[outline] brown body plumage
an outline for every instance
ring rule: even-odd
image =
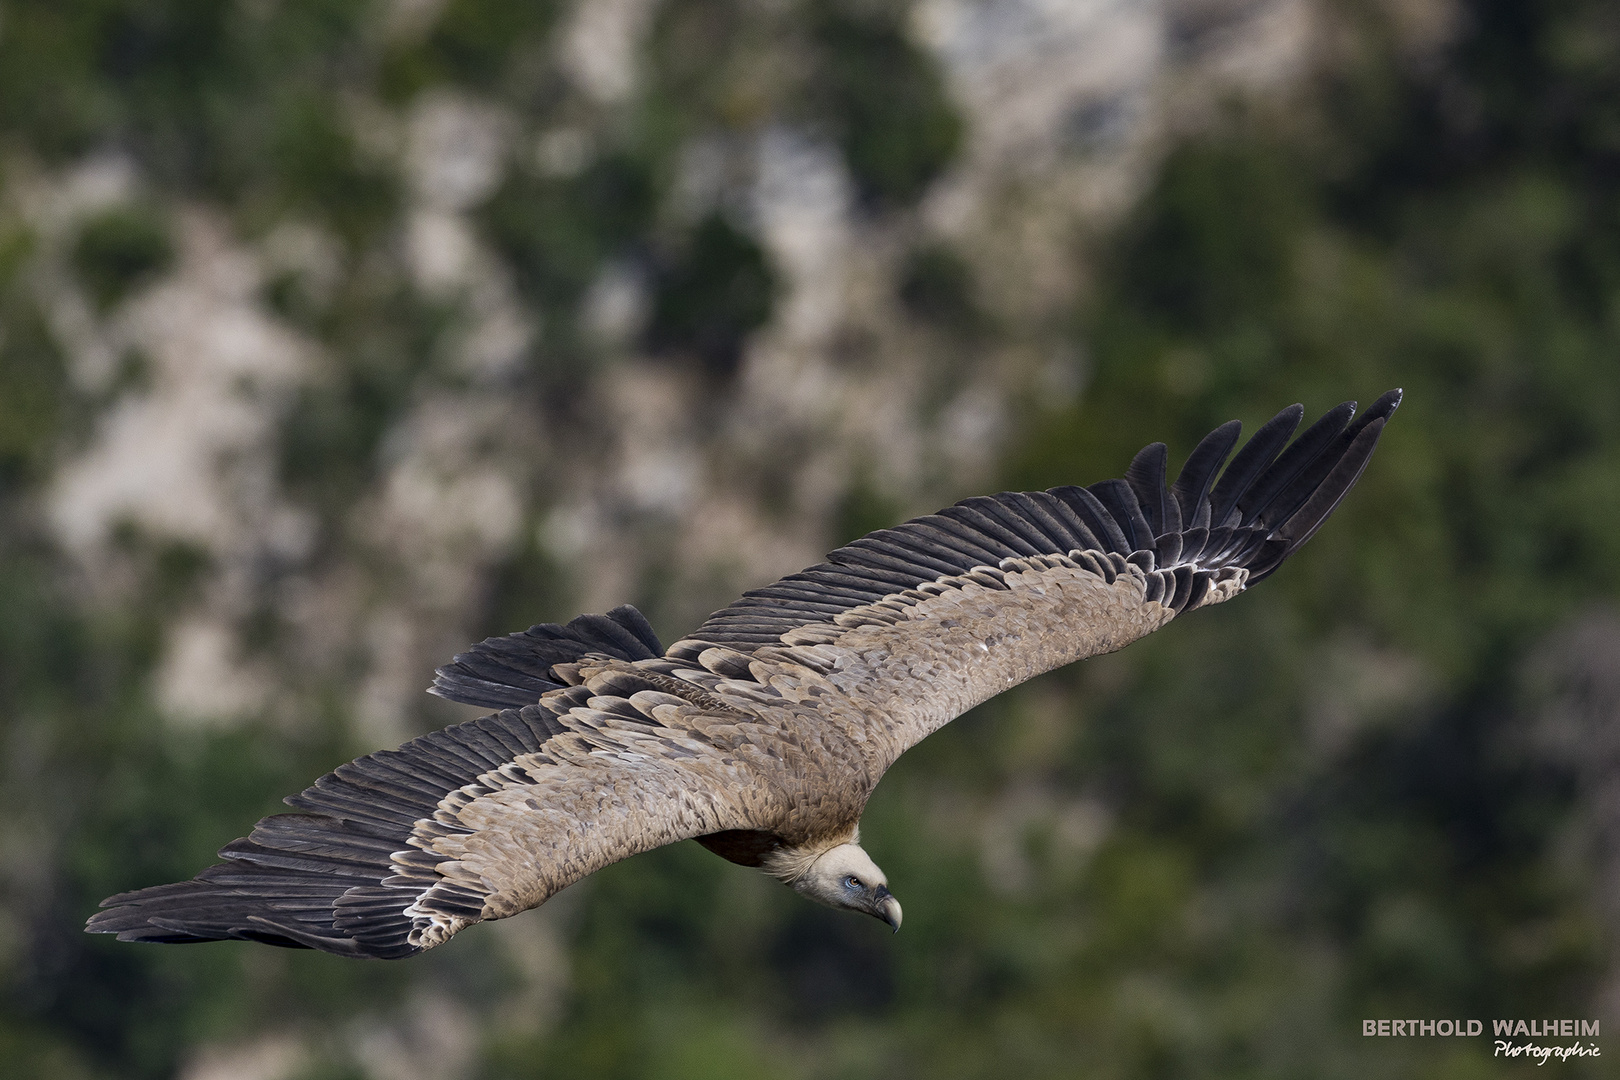
[[[1359,476],[1400,396],[1394,391],[1352,424],[1353,404],[1337,408],[1285,448],[1303,410],[1284,410],[1219,471],[1238,439],[1234,423],[1204,439],[1173,486],[1165,485],[1163,444],[1142,451],[1122,481],[976,499],[854,542],[818,566],[746,595],[665,651],[633,607],[487,641],[439,671],[435,694],[501,710],[341,767],[287,802],[307,813],[274,815],[220,852],[226,860],[192,880],[111,897],[87,928],[129,940],[176,942],[238,938],[359,956],[402,957],[439,944],[467,925],[524,911],[606,864],[679,840],[695,839],[723,858],[773,874],[809,898],[900,924],[900,906],[858,841],[859,819],[878,780],[904,751],[975,704],[1049,669],[1124,646],[1189,610],[1226,600],[1271,571],[1317,529]]]

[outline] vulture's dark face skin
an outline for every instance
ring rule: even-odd
[[[794,889],[809,898],[831,907],[862,912],[884,921],[898,933],[902,920],[902,908],[887,886],[886,876],[858,844],[837,845],[817,859],[803,876],[791,883]]]
[[[845,879],[845,888],[851,895],[851,902],[848,906],[862,910],[889,924],[895,932],[899,931],[902,919],[902,912],[898,901],[885,885],[868,885],[853,875]]]

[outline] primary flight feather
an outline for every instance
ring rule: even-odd
[[[1206,436],[1168,486],[1164,444],[1144,448],[1121,478],[1089,486],[980,497],[856,540],[818,565],[743,596],[665,651],[642,615],[630,606],[484,641],[439,670],[431,693],[499,711],[343,765],[285,802],[303,812],[268,816],[194,879],[108,898],[86,929],[132,940],[170,943],[240,939],[361,957],[403,958],[440,944],[468,925],[525,911],[602,866],[666,844],[693,838],[723,858],[773,874],[809,899],[901,924],[901,909],[881,871],[858,843],[859,817],[881,776],[905,750],[973,706],[1042,672],[1128,644],[1192,609],[1227,600],[1267,575],[1314,533],[1360,476],[1401,394],[1388,392],[1357,419],[1353,402],[1331,410],[1290,444],[1304,409],[1283,409],[1225,464],[1239,437],[1235,420]]]

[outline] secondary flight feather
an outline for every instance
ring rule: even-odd
[[[633,606],[483,641],[439,670],[431,693],[497,711],[341,766],[286,802],[300,812],[268,816],[194,879],[111,896],[86,927],[125,940],[174,943],[239,939],[360,957],[400,958],[438,945],[469,925],[530,909],[601,866],[688,838],[729,860],[770,873],[812,901],[873,915],[900,929],[902,913],[883,873],[858,843],[860,815],[881,776],[905,750],[973,706],[1042,672],[1126,645],[1191,610],[1227,600],[1270,574],[1320,527],[1360,476],[1401,396],[1397,389],[1356,418],[1354,402],[1339,405],[1294,439],[1304,408],[1285,408],[1236,452],[1239,423],[1220,426],[1195,448],[1173,483],[1167,483],[1165,445],[1155,442],[1136,455],[1122,480],[976,498],[862,538],[829,554],[827,561],[745,595],[666,650]]]

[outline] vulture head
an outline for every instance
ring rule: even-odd
[[[826,906],[863,912],[884,921],[898,933],[902,920],[901,905],[888,889],[886,875],[857,843],[845,843],[831,848],[817,858],[798,876],[790,882],[795,891]]]

